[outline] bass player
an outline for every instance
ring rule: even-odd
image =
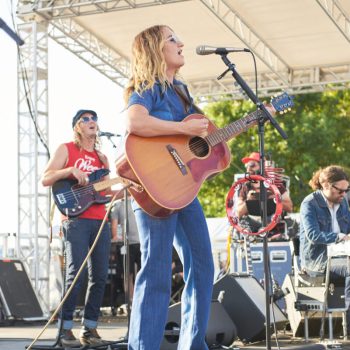
[[[62,347],[75,347],[83,345],[100,345],[104,343],[97,331],[97,323],[103,298],[108,271],[111,235],[109,225],[105,225],[93,252],[88,261],[88,286],[79,340],[74,335],[72,331],[73,325],[73,317],[80,288],[84,279],[83,272],[62,307],[59,324],[62,323],[60,341]],[[98,150],[99,143],[98,132],[98,117],[95,111],[82,109],[77,112],[73,119],[72,124],[74,135],[74,141],[60,145],[48,163],[42,178],[42,185],[47,186],[53,186],[58,180],[67,179],[76,179],[78,184],[82,186],[88,185],[89,181],[88,175],[99,169],[109,168],[107,157]],[[105,204],[93,204],[77,217],[70,218],[64,217],[62,227],[65,239],[66,270],[65,291],[69,288],[96,237],[106,212]],[[105,194],[115,194],[111,189],[106,189]]]

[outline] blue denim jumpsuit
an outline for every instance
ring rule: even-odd
[[[130,350],[156,350],[160,348],[166,323],[171,291],[172,261],[172,248],[174,244],[184,267],[184,273],[185,287],[182,294],[182,309],[181,328],[178,349],[185,350],[207,350],[208,348],[205,342],[205,336],[210,310],[214,270],[209,233],[203,211],[197,198],[187,206],[166,218],[155,218],[145,213],[133,200],[133,206],[139,232],[142,258],[141,267],[136,279],[128,338]],[[145,91],[141,96],[136,93],[132,94],[129,100],[129,106],[136,104],[144,106],[152,116],[165,120],[174,121],[182,121],[187,115],[182,104],[172,87],[168,87],[165,91],[161,91],[161,86],[157,82],[153,89]],[[194,112],[192,105],[188,114]],[[181,84],[178,80],[173,84]]]

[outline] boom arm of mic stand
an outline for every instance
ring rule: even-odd
[[[8,35],[10,37],[15,41],[18,46],[20,46],[24,44],[24,42],[17,34],[17,33],[12,30],[1,17],[0,20],[0,28],[2,28]]]
[[[245,92],[252,102],[254,102],[260,110],[262,110],[267,120],[271,121],[270,122],[276,129],[279,133],[283,139],[287,139],[288,137],[276,121],[271,115],[264,105],[258,98],[251,89],[248,85],[235,69],[235,65],[228,59],[226,54],[222,54],[221,57],[223,61],[228,67],[229,69],[232,73],[232,75],[237,82]]]

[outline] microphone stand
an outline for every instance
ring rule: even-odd
[[[130,185],[124,187],[124,204],[123,209],[124,213],[123,228],[123,245],[125,248],[123,261],[124,269],[124,277],[123,279],[125,295],[125,299],[127,307],[127,332],[125,336],[119,340],[116,341],[112,344],[109,345],[112,350],[116,349],[127,350],[128,346],[128,339],[130,319],[130,302],[129,279],[129,256],[130,252],[129,245],[129,228],[128,205],[129,207],[128,198],[128,192],[127,190]]]
[[[112,136],[106,136],[107,138],[111,143],[113,147],[113,148],[117,148],[116,144],[114,143],[111,137]]]
[[[128,199],[128,192],[126,187],[124,190],[124,245],[125,249],[124,262],[124,279],[125,297],[127,305],[127,325],[128,325],[127,329],[127,334],[126,338],[128,338],[129,327],[130,321],[130,294],[129,285],[130,273],[129,268],[130,270],[129,257],[130,252],[129,243],[129,227],[128,206],[129,206]]]
[[[228,68],[220,77],[224,75],[229,71],[231,71],[233,77],[250,99],[257,107],[261,112],[258,121],[259,149],[260,159],[259,163],[260,167],[260,173],[263,178],[265,174],[264,159],[265,161],[264,146],[264,131],[265,133],[264,125],[266,121],[270,121],[280,134],[283,139],[287,139],[287,136],[275,120],[270,114],[262,102],[258,98],[244,80],[238,73],[235,68],[235,65],[227,58],[227,54],[220,54],[221,58]],[[269,261],[268,246],[267,233],[263,239],[264,274],[265,304],[265,316],[266,338],[266,349],[271,350],[270,308],[270,304],[271,300],[270,295],[270,276]],[[262,180],[260,183],[260,195],[261,217],[263,227],[267,227],[267,192]]]

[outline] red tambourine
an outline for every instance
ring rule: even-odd
[[[253,235],[259,235],[266,232],[271,231],[277,224],[281,220],[282,208],[283,208],[282,203],[281,195],[279,190],[272,180],[264,177],[260,175],[248,175],[248,176],[237,181],[233,184],[228,193],[226,199],[226,212],[231,225],[240,232],[244,234]],[[275,212],[272,217],[270,223],[266,227],[262,227],[258,232],[251,232],[249,229],[239,226],[239,220],[237,214],[235,213],[234,206],[235,196],[236,190],[240,190],[243,184],[251,181],[256,181],[254,182],[262,181],[265,187],[273,192],[276,206]]]

